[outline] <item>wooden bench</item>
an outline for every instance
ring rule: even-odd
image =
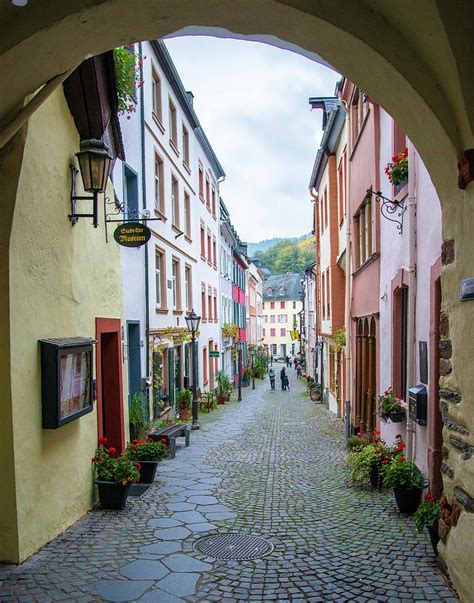
[[[181,437],[185,437],[185,447],[189,446],[190,440],[190,433],[188,425],[184,424],[175,424],[168,427],[157,430],[149,433],[149,437],[155,441],[159,441],[162,439],[166,439],[169,457],[174,459],[176,452],[176,438]]]

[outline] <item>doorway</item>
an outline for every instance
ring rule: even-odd
[[[96,318],[96,338],[98,342],[96,358],[97,396],[98,437],[107,437],[109,446],[115,447],[119,453],[124,452],[125,442],[123,407],[122,368],[121,355],[121,328],[120,319],[102,318]]]
[[[442,300],[441,289],[441,261],[440,259],[431,267],[430,300],[430,325],[429,376],[429,394],[428,417],[429,440],[428,445],[428,467],[430,492],[438,499],[441,495],[443,488],[441,469],[442,459],[442,449],[443,439],[442,434],[443,424],[441,412],[439,406],[439,399],[440,357],[439,353],[441,304]]]
[[[128,366],[128,379],[129,389],[128,402],[130,406],[133,395],[138,393],[142,390],[141,383],[141,352],[140,329],[140,321],[127,321],[127,344]]]

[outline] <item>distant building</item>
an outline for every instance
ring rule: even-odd
[[[263,342],[268,348],[271,355],[278,357],[285,357],[289,355],[295,355],[299,353],[299,314],[303,306],[301,299],[301,275],[297,273],[289,273],[282,275],[272,275],[263,283]]]
[[[262,345],[263,332],[263,275],[258,265],[251,260],[248,260],[249,265],[248,274],[248,280],[247,327],[248,343],[254,345]]]
[[[305,270],[303,274],[302,291],[303,295],[302,324],[301,340],[302,344],[301,356],[304,363],[304,368],[308,375],[316,379],[318,383],[320,382],[319,375],[320,365],[318,362],[318,338],[317,333],[316,286],[317,282],[316,273],[316,262],[312,262]]]

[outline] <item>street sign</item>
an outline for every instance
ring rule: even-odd
[[[209,354],[210,357],[213,358],[219,358],[220,356],[220,352],[218,351],[210,351]]]
[[[147,243],[151,236],[151,232],[147,226],[138,222],[127,222],[118,226],[117,227],[114,232],[114,238],[119,245],[127,247],[138,247]]]

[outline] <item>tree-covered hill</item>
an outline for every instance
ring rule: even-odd
[[[273,274],[283,274],[287,272],[302,272],[307,265],[315,261],[315,254],[314,237],[311,235],[306,235],[296,241],[293,239],[283,239],[264,250],[257,251],[254,255],[260,262],[261,266],[268,269]]]

